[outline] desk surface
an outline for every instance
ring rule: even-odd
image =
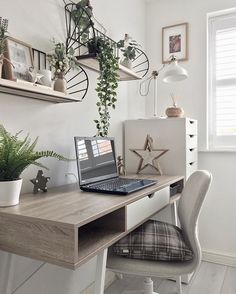
[[[12,207],[4,208],[0,208],[0,249],[21,255],[49,262],[71,268],[75,268],[90,258],[100,249],[108,246],[115,242],[126,233],[126,211],[125,209],[127,205],[183,179],[181,176],[130,175],[129,178],[145,178],[156,179],[158,182],[154,185],[126,196],[121,196],[105,194],[83,192],[79,190],[77,185],[68,185],[49,189],[48,193],[40,194],[25,194],[21,196],[19,205]],[[93,248],[88,246],[93,243]],[[92,227],[96,227],[95,232]],[[86,234],[90,236],[88,239]],[[81,244],[78,248],[78,243]],[[106,240],[106,233],[108,237]],[[88,240],[90,237],[90,244]]]

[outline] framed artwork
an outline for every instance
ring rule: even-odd
[[[27,81],[29,81],[29,76],[28,72],[30,67],[33,67],[33,59],[32,48],[30,45],[23,42],[15,39],[9,36],[6,40],[6,51],[4,55],[10,61],[4,61],[4,77],[7,79],[16,81],[17,79]]]
[[[162,29],[162,63],[166,63],[170,62],[170,56],[174,55],[175,56],[177,60],[181,61],[182,60],[188,60],[188,23],[183,23],[175,25],[164,27]]]

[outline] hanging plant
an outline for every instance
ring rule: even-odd
[[[123,59],[121,60],[121,64],[130,68],[132,68],[132,60],[133,62],[136,58],[138,51],[137,51],[141,46],[127,34],[125,34],[125,36],[123,40],[121,40],[117,43],[117,47],[120,49],[123,54]]]
[[[108,40],[103,39],[99,37],[99,38],[91,40],[93,43],[96,42],[96,50],[98,58],[100,70],[100,76],[98,77],[98,81],[96,90],[98,94],[99,100],[96,105],[98,106],[99,120],[94,120],[95,124],[96,122],[97,134],[98,136],[107,137],[110,125],[110,108],[115,109],[117,99],[117,95],[116,91],[118,86],[118,75],[117,70],[119,69],[118,60],[114,53],[114,49]]]
[[[91,17],[93,16],[92,9],[93,9],[91,5],[89,0],[80,0],[77,4],[76,2],[75,9],[71,12],[71,16],[75,23],[76,27],[78,27],[80,35],[80,40],[83,44],[84,43],[88,42],[89,38],[89,30],[92,24]]]

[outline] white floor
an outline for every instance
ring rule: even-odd
[[[202,263],[198,271],[188,285],[183,285],[183,294],[236,294],[236,268],[229,267],[221,265],[206,262],[202,262]],[[105,292],[105,294],[120,294],[126,290],[142,290],[142,278],[130,277],[125,276],[122,280],[118,280],[113,283]],[[154,279],[154,290],[160,294],[175,294],[176,292],[175,283],[168,280]]]

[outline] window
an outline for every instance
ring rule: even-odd
[[[208,139],[209,149],[236,149],[236,12],[229,13],[215,16],[210,16],[208,19]]]

